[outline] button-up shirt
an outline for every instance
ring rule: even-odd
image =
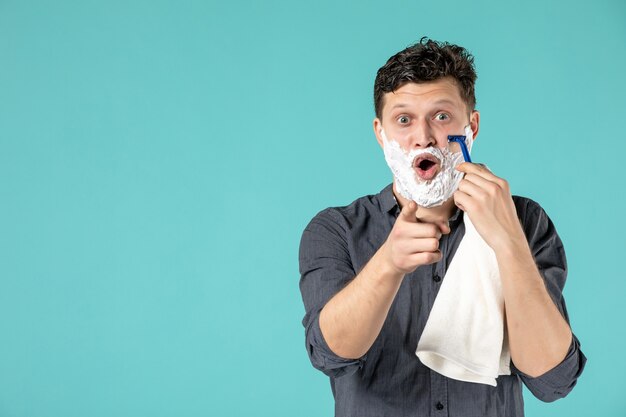
[[[357,360],[339,357],[327,345],[319,326],[320,311],[332,297],[350,283],[386,240],[400,211],[390,184],[378,194],[362,197],[347,206],[326,209],[317,214],[304,230],[300,247],[300,287],[306,313],[302,322],[305,329],[305,345],[313,366],[328,375],[335,402],[336,417],[467,416],[523,416],[522,382],[540,400],[548,402],[564,397],[571,391],[584,367],[586,360],[575,335],[563,362],[537,378],[520,372],[511,362],[511,374],[497,377],[497,386],[459,381],[441,375],[422,364],[415,354],[417,344],[449,265],[464,234],[463,212],[459,210],[450,218],[451,233],[441,236],[440,247],[443,257],[438,263],[419,267],[405,276],[391,306],[380,333],[366,354]],[[539,271],[554,302],[569,324],[569,318],[562,292],[566,279],[567,268],[563,245],[551,221],[541,207],[530,199],[513,196],[518,215]]]

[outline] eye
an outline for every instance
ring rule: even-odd
[[[408,116],[401,116],[396,120],[401,124],[408,124],[410,120]]]
[[[438,113],[435,117],[436,120],[441,121],[445,121],[450,119],[450,116],[446,113]]]

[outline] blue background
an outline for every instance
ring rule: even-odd
[[[326,206],[346,205],[360,196],[377,192],[392,180],[371,128],[373,116],[372,91],[375,73],[388,57],[425,35],[463,45],[476,55],[478,108],[483,116],[473,156],[510,182],[513,192],[538,200],[554,220],[567,249],[570,271],[565,293],[573,327],[590,362],[570,397],[545,405],[526,393],[527,416],[626,416],[625,389],[624,273],[619,260],[624,256],[623,185],[626,43],[626,7],[624,1],[473,1],[421,2],[330,1],[302,2],[278,1],[93,1],[21,2],[0,0],[0,416],[330,416],[334,407],[327,377],[310,367],[304,346],[297,254],[301,232],[313,215]]]

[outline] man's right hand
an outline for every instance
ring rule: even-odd
[[[448,223],[434,224],[419,221],[416,216],[418,207],[414,201],[404,206],[385,242],[352,281],[328,301],[320,312],[319,321],[320,330],[330,349],[340,357],[354,359],[359,358],[366,354],[378,336],[389,312],[389,310],[406,274],[412,272],[419,266],[439,261],[442,255],[439,249],[439,238],[450,231]]]
[[[416,216],[418,208],[417,204],[412,201],[403,207],[383,247],[386,261],[391,268],[402,274],[412,273],[417,267],[438,262],[442,256],[439,247],[439,241],[442,235],[451,232],[447,223],[435,224],[420,222]]]

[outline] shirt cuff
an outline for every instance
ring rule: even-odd
[[[519,375],[524,383],[534,396],[543,401],[547,402],[551,402],[564,397],[573,389],[586,364],[586,358],[580,349],[580,344],[576,336],[572,334],[572,341],[569,349],[565,357],[561,363],[545,373],[537,377],[532,377],[517,369],[512,362],[511,367],[512,373]]]
[[[319,324],[319,312],[317,312],[310,322],[306,330],[306,336],[307,350],[310,359],[313,366],[327,375],[336,378],[343,376],[352,374],[362,367],[364,362],[367,358],[367,354],[357,359],[351,359],[343,358],[335,354],[329,347],[322,334]]]

